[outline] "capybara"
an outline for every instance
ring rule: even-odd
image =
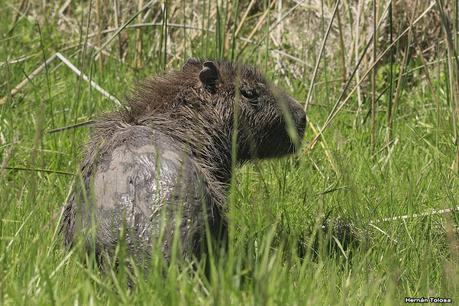
[[[266,80],[262,74],[248,65],[221,60],[207,61],[189,59],[180,70],[154,77],[144,82],[135,89],[121,110],[104,115],[93,124],[90,140],[86,146],[80,174],[73,187],[73,192],[65,207],[61,229],[67,247],[71,246],[80,238],[88,250],[99,256],[104,255],[112,256],[120,240],[124,240],[128,252],[139,264],[150,259],[154,247],[159,248],[166,260],[170,257],[175,239],[179,256],[183,258],[198,256],[207,248],[207,233],[211,233],[213,239],[223,236],[227,229],[225,214],[225,196],[230,182],[233,165],[239,165],[250,160],[277,157],[293,153],[298,147],[303,136],[306,124],[306,115],[300,104],[284,92]]]

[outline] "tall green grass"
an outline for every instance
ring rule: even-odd
[[[173,28],[174,24],[186,24],[193,13],[179,7],[186,2],[174,1],[151,7],[151,26],[141,28],[142,50],[134,50],[137,30],[120,21],[120,31],[102,35],[102,45],[110,54],[99,60],[100,52],[89,45],[95,13],[78,15],[78,10],[87,8],[88,2],[73,3],[77,27],[73,34],[60,31],[58,25],[62,18],[51,14],[53,9],[32,1],[20,9],[14,1],[2,0],[0,15],[0,97],[8,97],[0,108],[0,150],[2,158],[0,176],[0,303],[7,305],[28,304],[49,305],[74,304],[223,305],[232,304],[277,305],[403,305],[405,297],[442,296],[458,301],[459,265],[458,214],[453,212],[385,221],[389,217],[418,214],[434,209],[453,208],[459,205],[459,184],[457,168],[458,76],[455,67],[458,52],[457,23],[446,21],[457,19],[457,9],[451,17],[439,1],[434,9],[441,12],[445,42],[434,58],[424,59],[413,53],[410,62],[402,56],[410,48],[395,45],[390,61],[379,63],[373,76],[375,83],[371,89],[363,87],[359,90],[366,98],[361,106],[355,93],[326,129],[321,130],[336,101],[342,102],[347,94],[342,92],[345,72],[344,50],[331,46],[325,54],[305,43],[303,60],[308,62],[298,77],[288,66],[276,67],[270,33],[284,24],[271,3],[264,1],[255,5],[258,12],[243,15],[249,4],[241,1],[219,2],[218,8],[206,1],[194,12],[202,17],[202,29]],[[209,270],[202,263],[173,262],[167,266],[159,255],[154,257],[148,274],[122,266],[101,271],[81,249],[65,250],[58,232],[61,209],[66,200],[88,131],[87,127],[73,128],[54,133],[50,130],[86,121],[116,106],[56,60],[13,97],[9,97],[10,91],[39,65],[58,50],[111,94],[121,99],[127,95],[135,82],[151,75],[181,67],[187,56],[240,58],[258,66],[300,101],[311,101],[308,110],[309,123],[304,146],[295,156],[278,160],[258,161],[237,169],[228,198],[230,234],[228,251],[211,254]],[[331,223],[345,220],[352,228],[353,242],[347,246],[335,232],[327,233],[321,229],[326,215]],[[125,30],[130,47],[125,61],[120,60],[117,41]],[[341,4],[339,12],[344,31],[349,21],[347,7]],[[293,54],[293,46],[281,44],[281,51]],[[135,68],[140,51],[144,68]],[[132,12],[123,21],[142,16]],[[183,11],[183,20],[177,20],[176,10]],[[391,42],[384,42],[376,51],[385,49]],[[54,17],[40,18],[37,11]],[[318,64],[317,76],[313,69],[314,59]],[[82,43],[65,50],[73,41]],[[180,31],[181,35],[172,36],[171,31]],[[135,280],[130,288],[127,279]],[[319,134],[316,144],[310,143]],[[250,37],[250,43],[240,37]],[[12,61],[26,56],[26,60]]]

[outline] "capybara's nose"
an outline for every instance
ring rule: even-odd
[[[297,123],[298,127],[302,129],[303,131],[305,128],[307,123],[307,119],[306,114],[302,109],[301,112],[298,112],[298,119]]]
[[[304,131],[306,127],[307,119],[305,111],[304,112],[303,107],[299,102],[292,98],[290,98],[290,106],[292,111],[296,126],[298,130],[300,135],[298,136],[302,137],[304,133]]]

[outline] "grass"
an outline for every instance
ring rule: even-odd
[[[96,51],[84,42],[94,42],[85,35],[95,30],[87,26],[90,22],[105,23],[90,14],[78,14],[78,10],[88,9],[88,2],[72,4],[78,27],[73,34],[58,30],[59,17],[40,18],[51,14],[53,7],[43,7],[33,1],[20,15],[16,2],[2,0],[0,15],[0,96],[4,96],[47,58],[59,51],[112,95],[122,99],[135,82],[153,74],[180,67],[188,56],[237,56],[258,66],[300,101],[306,101],[310,82],[314,91],[308,110],[310,123],[302,150],[295,156],[278,160],[258,161],[237,169],[228,199],[231,241],[227,253],[212,255],[210,272],[206,273],[201,265],[194,269],[189,263],[174,262],[166,266],[159,256],[154,257],[149,275],[122,267],[101,272],[78,247],[68,253],[57,233],[61,209],[67,197],[74,173],[78,168],[82,146],[88,135],[88,128],[82,127],[48,134],[53,129],[86,121],[116,106],[58,62],[54,62],[0,107],[0,150],[2,158],[0,180],[0,304],[11,305],[111,304],[206,305],[246,304],[265,305],[403,305],[405,297],[440,296],[458,301],[459,265],[458,214],[454,212],[382,222],[387,217],[417,214],[434,209],[453,208],[459,206],[456,135],[457,125],[457,74],[453,68],[456,37],[449,32],[449,39],[428,63],[415,52],[409,62],[399,55],[408,48],[396,45],[394,60],[377,65],[374,90],[362,84],[361,93],[366,98],[360,106],[354,93],[313,147],[309,146],[327,118],[341,92],[341,83],[332,81],[342,77],[344,64],[343,51],[328,46],[326,68],[313,75],[314,58],[302,57],[311,67],[302,66],[278,69],[269,34],[275,27],[284,27],[288,16],[278,24],[269,3],[260,4],[259,11],[243,17],[248,4],[227,1],[217,10],[205,1],[196,13],[204,17],[199,24],[217,31],[195,31],[170,27],[166,24],[187,24],[192,18],[186,9],[174,10],[179,1],[152,7],[151,19],[159,12],[158,27],[137,29],[127,28],[130,49],[124,62],[119,60],[118,34],[105,47],[109,55],[102,60],[94,58]],[[325,215],[333,222],[344,220],[352,225],[354,242],[350,244],[320,230]],[[391,92],[397,92],[397,107],[391,114],[391,138],[387,139],[387,113],[394,97],[383,92],[391,82],[395,88]],[[294,47],[284,42],[282,51],[295,55]],[[341,6],[341,22],[346,26],[348,12]],[[125,280],[134,272],[135,286],[129,288]],[[373,97],[379,97],[376,110],[371,108]],[[75,40],[84,44],[65,50]],[[318,53],[319,48],[308,45],[303,48]],[[137,19],[135,11],[123,19]],[[102,37],[102,47],[113,33]],[[251,36],[252,44],[239,39]],[[384,50],[390,43],[386,42],[377,50]],[[140,35],[144,43],[135,45]],[[310,41],[323,42],[319,36]],[[26,60],[12,62],[25,56]]]

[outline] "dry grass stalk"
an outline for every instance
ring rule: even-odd
[[[100,47],[100,49],[93,55],[96,56],[110,44],[133,20],[137,18],[137,16],[141,14],[144,10],[151,6],[154,2],[154,0],[152,0],[145,5],[138,11],[132,16],[120,27],[116,30],[114,34],[107,39]]]
[[[237,37],[243,26],[249,13],[256,1],[257,0],[251,0],[251,1],[248,6],[236,30],[234,35]]]
[[[275,3],[276,3],[276,0],[273,0],[270,4],[268,8],[265,10],[263,14],[259,19],[257,23],[247,38],[248,41],[249,39],[249,42],[252,38],[258,31],[263,24],[268,14],[272,9],[273,8]],[[240,48],[239,54],[238,54],[237,58],[239,58],[239,57],[248,44],[247,40]]]
[[[13,10],[13,18],[12,26],[10,30],[11,31],[15,27],[21,16],[24,16],[22,12],[28,5],[28,0],[21,0],[21,2],[19,8]]]
[[[391,125],[392,117],[393,94],[394,69],[395,56],[395,50],[390,48],[389,61],[390,68],[389,77],[389,91],[388,95],[387,118],[387,122],[388,130],[386,140],[387,145],[392,142],[392,137],[391,132],[389,126]],[[393,5],[392,1],[389,5],[389,43],[392,44],[393,42]]]
[[[10,93],[10,96],[13,97],[26,85],[42,71],[48,65],[56,58],[56,54],[55,54],[50,57],[43,63],[36,68],[30,75],[26,76],[26,78],[13,88]],[[4,97],[0,99],[0,105],[2,105],[6,103],[8,97]]]
[[[10,166],[6,167],[3,169],[18,171],[25,171],[38,172],[51,173],[67,175],[74,176],[74,173],[69,172],[65,171],[48,169],[40,168],[19,167],[8,167]]]
[[[326,157],[330,164],[330,165],[334,171],[337,175],[340,175],[340,171],[339,170],[336,162],[334,158],[333,157],[332,153],[328,147],[328,145],[326,141],[324,139],[321,143],[320,141],[320,145],[324,152]],[[310,120],[308,120],[308,124],[314,134],[314,135],[318,135],[319,133],[317,129]]]
[[[76,74],[80,77],[87,82],[95,89],[104,96],[119,106],[121,106],[121,102],[115,97],[109,93],[92,80],[85,74],[83,73],[76,67],[65,57],[61,53],[57,52],[46,60],[45,62],[38,67],[28,76],[22,81],[10,92],[10,96],[13,97],[26,85],[34,78],[47,66],[53,61],[57,58],[59,59]],[[3,97],[0,101],[0,106],[6,102],[7,97]]]
[[[390,44],[387,47],[377,58],[372,64],[366,71],[361,79],[357,83],[349,93],[345,99],[343,99],[346,92],[350,85],[352,79],[356,72],[359,68],[363,58],[367,51],[370,44],[372,40],[372,36],[363,51],[362,54],[345,86],[325,122],[320,130],[318,135],[315,136],[308,146],[308,150],[313,149],[315,145],[325,130],[336,116],[340,112],[352,95],[369,74],[377,63],[379,63],[383,58],[394,46],[400,39],[410,31],[412,27],[418,23],[433,7],[436,3],[432,3],[423,13],[414,20],[410,26],[406,29]],[[386,14],[384,12],[383,16]]]
[[[424,212],[417,214],[405,215],[386,218],[379,220],[372,221],[371,223],[375,223],[384,222],[390,221],[403,220],[421,217],[438,215],[442,215],[457,212],[459,212],[459,206],[443,209],[435,210]]]
[[[137,28],[136,33],[136,44],[135,67],[139,69],[143,67],[142,60],[142,37],[140,28]],[[138,9],[141,10],[144,4],[144,0],[139,0],[138,3]],[[138,23],[142,23],[142,18],[140,14],[138,16]]]
[[[377,54],[377,39],[378,35],[377,30],[377,7],[376,0],[373,0],[373,6],[372,4],[373,12],[373,44],[372,61],[375,65],[372,70],[371,77],[371,93],[372,97],[371,108],[371,149],[372,155],[375,151],[376,147],[376,117],[377,111],[376,88],[376,77],[377,67],[375,62]]]
[[[398,106],[402,89],[403,78],[408,64],[411,52],[410,51],[412,36],[413,22],[418,2],[417,0],[412,8],[411,15],[409,19],[409,29],[407,37],[407,43],[404,50],[403,57],[401,62],[400,69],[394,96],[391,104],[391,108],[389,111],[388,130],[387,139],[389,143],[392,140],[393,136],[393,123],[394,119]]]
[[[347,77],[346,58],[345,55],[347,51],[345,47],[343,33],[344,32],[341,20],[339,8],[338,6],[337,17],[338,26],[339,34],[340,56],[341,62],[342,82],[346,82],[345,81]]]
[[[457,38],[457,32],[455,36],[452,32],[450,21],[444,10],[442,2],[438,0],[436,0],[440,15],[445,37],[447,44],[447,59],[448,75],[447,77],[449,85],[449,95],[451,100],[453,127],[453,136],[456,147],[456,155],[455,160],[453,163],[453,167],[459,174],[459,137],[458,133],[459,115],[459,58],[458,56],[459,50],[456,50],[454,43],[454,38]],[[456,12],[456,18],[457,16],[457,10]]]
[[[405,48],[405,50],[403,54],[402,64],[400,65],[400,69],[394,96],[392,106],[390,112],[391,115],[389,119],[388,126],[388,141],[391,141],[393,137],[393,123],[396,111],[397,111],[398,106],[403,86],[402,85],[404,73],[408,63],[409,55],[409,44],[407,44]]]
[[[101,46],[102,42],[103,20],[101,2],[103,0],[96,0],[96,8],[97,28],[96,45],[99,49]],[[103,70],[103,60],[104,62],[103,54],[99,54],[99,58],[98,62],[99,66],[99,71],[102,72]]]
[[[332,17],[329,22],[319,53],[318,58],[317,56],[316,64],[314,69],[313,76],[311,80],[304,108],[304,109],[307,114],[308,107],[310,103],[311,102],[313,89],[315,82],[316,76],[317,78],[318,69],[325,47],[331,28],[332,24],[337,12],[338,12],[338,8],[341,0],[337,0],[337,1],[334,8]]]
[[[436,106],[437,124],[437,131],[440,127],[440,111],[441,113],[440,104],[440,100],[435,87],[432,80],[429,67],[427,62],[422,52],[418,47],[416,51],[420,59],[421,59],[426,78],[428,82],[431,92],[433,98]],[[438,134],[437,132],[436,142],[438,143]]]
[[[118,36],[118,47],[119,57],[122,62],[124,62],[127,55],[128,35],[127,37],[128,33],[129,32],[125,31]],[[115,27],[117,30],[120,26],[120,24],[124,23],[122,11],[120,8],[120,5],[119,0],[114,0],[113,4],[114,10],[114,21]]]
[[[359,63],[363,58],[359,60],[360,39],[361,33],[360,34],[361,28],[361,18],[364,11],[364,8],[363,8],[365,0],[359,0],[358,2],[356,15],[355,30],[353,48],[355,58],[354,59],[355,64]],[[362,109],[363,105],[363,100],[360,85],[359,85],[356,92],[357,96],[358,105],[357,116],[359,115]],[[359,84],[361,83],[360,79],[360,72],[358,68],[355,72],[356,83]]]
[[[48,133],[49,134],[57,133],[63,131],[72,129],[80,127],[89,125],[95,122],[94,120],[88,120],[74,124],[66,126],[53,129],[49,130]]]

